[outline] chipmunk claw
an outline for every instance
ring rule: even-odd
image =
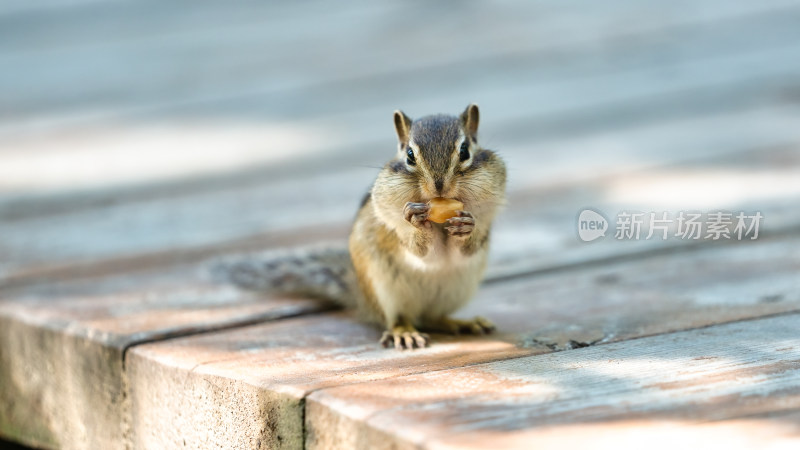
[[[407,221],[417,228],[422,228],[431,229],[430,223],[428,220],[430,209],[430,205],[426,203],[407,202],[405,206],[403,212],[405,220]]]
[[[394,347],[395,349],[400,350],[418,348],[426,348],[430,339],[429,335],[425,333],[421,333],[416,331],[400,330],[394,330],[390,331],[386,330],[383,334],[379,342],[384,348]]]
[[[449,225],[445,227],[449,235],[459,237],[465,237],[471,234],[474,229],[475,224],[475,220],[471,213],[466,211],[456,211],[457,216],[447,219],[446,224]]]

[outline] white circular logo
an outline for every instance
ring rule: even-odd
[[[604,237],[608,229],[608,221],[603,214],[590,208],[581,209],[577,219],[577,230],[579,238],[585,242],[593,241],[601,237]]]

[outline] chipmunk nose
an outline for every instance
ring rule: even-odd
[[[437,192],[437,193],[441,194],[443,187],[444,182],[443,181],[442,179],[436,179],[435,181],[435,185]]]

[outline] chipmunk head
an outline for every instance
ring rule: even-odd
[[[397,174],[417,180],[422,199],[438,197],[458,198],[465,194],[464,190],[468,188],[465,177],[477,169],[476,156],[481,150],[477,142],[477,131],[479,120],[479,111],[477,105],[471,103],[459,117],[444,115],[431,115],[413,121],[400,110],[394,112],[394,122],[398,140],[398,154],[396,160],[390,166]]]

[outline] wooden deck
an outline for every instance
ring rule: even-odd
[[[775,0],[500,2],[445,4],[326,2],[269,4],[84,0],[31,2],[9,0],[0,8],[0,438],[48,448],[642,448],[796,448],[800,437],[800,2]],[[487,281],[462,316],[485,315],[498,324],[498,333],[482,338],[437,336],[429,349],[401,352],[378,348],[379,331],[311,300],[270,297],[212,283],[202,274],[210,258],[247,251],[344,240],[359,200],[395,146],[390,113],[400,107],[413,117],[436,112],[458,112],[471,101],[482,108],[481,140],[504,157],[509,167],[509,206],[498,219]],[[586,206],[614,216],[619,211],[758,211],[764,216],[757,240],[603,239],[587,244],[577,239],[576,216]]]

